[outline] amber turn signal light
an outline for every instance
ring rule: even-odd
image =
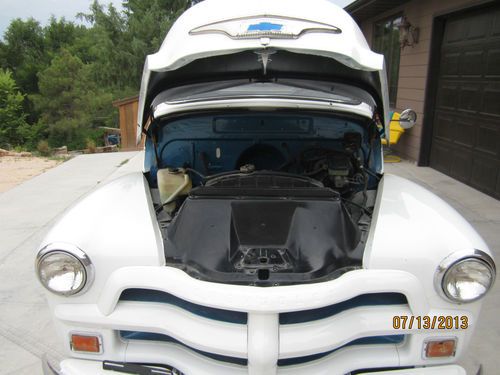
[[[428,358],[451,357],[455,356],[456,344],[456,339],[447,339],[445,340],[431,340],[426,342],[425,347],[425,356]]]
[[[97,353],[101,353],[101,340],[100,336],[92,335],[72,334],[70,343],[72,351],[76,352]]]

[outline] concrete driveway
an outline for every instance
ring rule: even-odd
[[[40,358],[43,353],[48,352],[56,356],[61,355],[62,351],[54,330],[42,290],[35,278],[33,267],[35,251],[44,234],[61,214],[73,203],[100,184],[142,167],[142,153],[112,153],[79,156],[0,195],[0,374],[41,374]],[[429,168],[418,168],[408,163],[386,165],[386,171],[411,179],[440,195],[466,217],[486,240],[496,256],[500,261],[500,202]],[[500,346],[500,281],[486,300],[478,330],[473,340],[469,354],[462,363],[471,375],[481,361],[484,367],[484,374],[497,374],[500,367],[500,358],[497,353]]]
[[[466,218],[484,239],[493,253],[497,264],[497,273],[500,273],[500,213],[500,201],[488,196],[433,169],[424,167],[418,167],[407,162],[402,163],[386,164],[386,172],[410,179],[438,195],[452,206]],[[466,369],[468,375],[475,375],[478,367],[482,363],[483,375],[495,375],[500,374],[500,358],[499,354],[500,342],[500,277],[497,277],[497,281],[484,302],[479,323],[469,349],[469,353],[461,363]]]
[[[62,351],[54,330],[42,289],[36,280],[34,272],[34,257],[36,249],[45,233],[60,215],[77,200],[100,184],[134,170],[140,170],[142,166],[142,154],[135,152],[121,153],[95,154],[78,156],[12,189],[0,194],[0,374],[21,374],[32,375],[41,374],[40,358],[46,351],[57,356]]]

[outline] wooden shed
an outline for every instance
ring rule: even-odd
[[[122,150],[142,150],[144,147],[144,135],[139,145],[136,145],[137,119],[138,109],[138,96],[137,96],[127,98],[114,101],[113,106],[118,108],[119,112],[119,117],[121,141],[121,146]]]

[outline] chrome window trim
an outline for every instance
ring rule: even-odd
[[[486,295],[493,285],[494,285],[496,277],[496,268],[495,263],[491,256],[485,252],[477,249],[470,250],[465,250],[454,252],[449,255],[441,262],[436,270],[434,277],[434,286],[439,295],[445,299],[454,303],[470,303],[476,301]],[[492,281],[489,289],[485,294],[469,301],[459,301],[448,295],[444,289],[442,284],[445,274],[452,266],[461,262],[469,260],[470,259],[476,259],[482,261],[490,268],[492,275]]]
[[[56,295],[67,296],[71,296],[84,293],[92,284],[95,277],[95,267],[86,253],[75,245],[65,243],[58,242],[54,243],[50,243],[41,249],[36,256],[35,265],[37,277],[41,284],[48,290]],[[47,256],[56,253],[61,253],[68,254],[76,258],[83,266],[85,270],[83,285],[75,291],[67,292],[56,292],[47,288],[40,278],[39,266],[42,260]]]

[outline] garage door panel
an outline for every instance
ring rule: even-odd
[[[460,66],[460,72],[462,76],[473,76],[480,77],[482,73],[483,69],[484,50],[478,50],[476,51],[470,51],[461,53]]]
[[[482,114],[491,116],[500,117],[500,88],[486,88],[484,91],[483,102],[482,111],[481,109]]]
[[[451,170],[451,167],[453,163],[453,157],[451,147],[447,143],[440,141],[436,139],[432,152],[431,157],[433,161],[433,167],[438,170],[444,173],[449,174]]]
[[[459,69],[460,53],[458,52],[453,52],[451,53],[447,53],[443,54],[441,61],[442,73],[443,77],[447,77],[445,78],[456,76],[458,75]]]
[[[461,41],[465,39],[467,33],[466,29],[460,20],[450,20],[446,26],[443,41],[446,44],[448,44]]]
[[[472,158],[473,154],[470,150],[462,150],[461,152],[457,152],[453,153],[453,158],[452,165],[450,173],[451,176],[465,183],[469,183],[473,166],[473,162]]]
[[[459,93],[458,110],[460,111],[472,113],[477,112],[481,105],[482,95],[482,86],[478,83],[474,84],[465,84],[460,87]]]
[[[435,78],[437,82],[436,102],[433,119],[433,131],[430,158],[430,163],[432,167],[500,199],[500,45],[500,3],[495,5],[466,13],[447,19],[440,54],[439,74]]]
[[[498,11],[494,12],[492,30],[491,35],[494,36],[500,36],[500,11],[496,10]]]
[[[472,41],[480,39],[483,39],[491,33],[494,21],[492,14],[483,12],[472,12],[474,13],[464,14],[449,20],[445,30],[444,43],[461,43],[464,41]]]
[[[437,108],[440,109],[448,109],[453,110],[457,108],[458,102],[457,91],[458,93],[458,84],[443,83],[438,89],[438,93]]]
[[[435,117],[434,128],[435,138],[438,140],[451,142],[453,134],[453,117],[446,112],[441,112]]]
[[[479,14],[472,16],[466,16],[463,21],[467,24],[468,28],[466,36],[466,40],[471,41],[480,39],[484,39],[489,33],[492,26],[492,18],[490,14]]]
[[[496,189],[496,183],[498,179],[499,169],[499,165],[498,161],[493,159],[487,158],[475,157],[472,168],[472,176],[471,185],[485,192],[490,194],[494,194]]]
[[[489,155],[490,156],[496,158],[500,157],[500,132],[499,127],[495,124],[491,124],[485,123],[479,125],[477,131],[477,142],[476,149],[479,151]]]
[[[475,145],[475,133],[476,127],[474,119],[459,119],[454,122],[455,132],[455,143],[461,146],[472,149]]]
[[[486,65],[487,63],[486,72],[486,76],[489,78],[496,78],[494,77],[500,78],[500,49],[496,49],[494,48],[490,50],[489,49],[486,59]]]

